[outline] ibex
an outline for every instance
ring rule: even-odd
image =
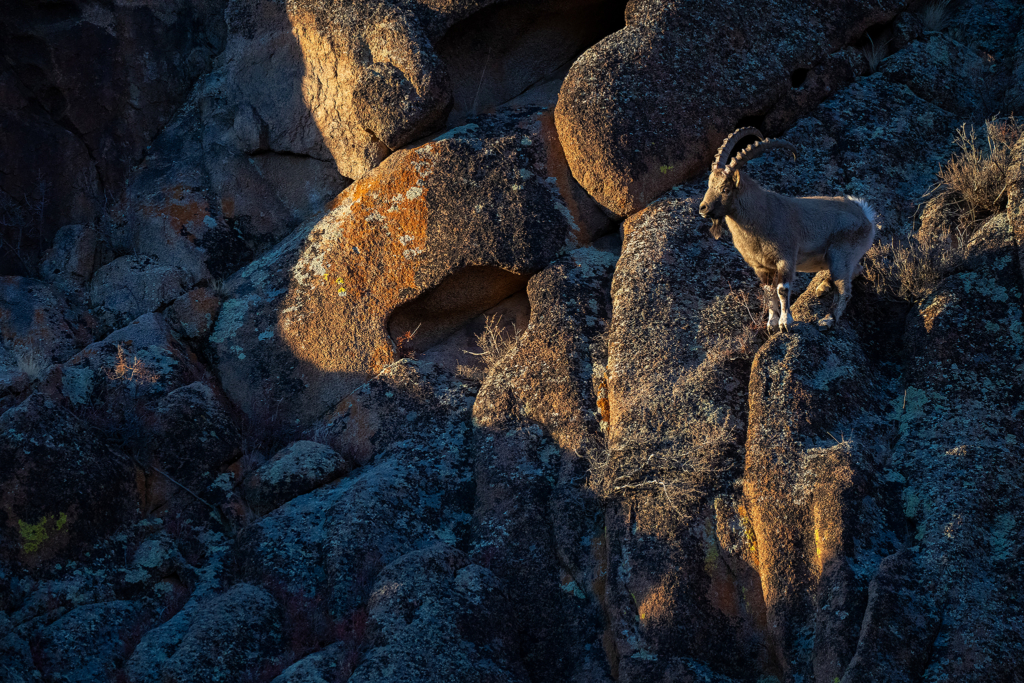
[[[755,128],[740,128],[727,137],[718,151],[708,182],[708,189],[699,207],[700,216],[712,218],[711,234],[717,239],[721,236],[723,222],[727,225],[735,246],[747,264],[752,267],[766,290],[770,304],[768,328],[771,332],[779,328],[787,331],[793,321],[790,311],[790,290],[796,271],[814,272],[827,268],[837,293],[830,313],[817,322],[826,330],[836,323],[845,309],[851,296],[851,280],[862,272],[859,261],[872,244],[876,230],[874,211],[864,200],[852,197],[787,197],[763,189],[743,170],[746,163],[772,149],[786,149],[796,158],[796,147],[784,139],[767,139]],[[755,136],[760,140],[744,148],[729,162],[729,157],[739,141],[748,136]]]

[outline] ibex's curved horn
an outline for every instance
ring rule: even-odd
[[[773,149],[784,149],[790,151],[795,161],[797,154],[797,148],[791,143],[783,139],[767,139],[748,146],[738,153],[729,164],[727,171],[731,173],[753,159]]]
[[[726,167],[730,156],[737,143],[744,138],[752,135],[761,140],[765,139],[762,133],[757,129],[753,127],[744,127],[736,130],[725,138],[722,144],[716,153],[712,169]]]

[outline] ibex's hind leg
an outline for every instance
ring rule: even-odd
[[[852,295],[852,280],[862,271],[859,263],[848,265],[840,262],[844,256],[848,258],[849,254],[830,254],[826,257],[829,262],[833,282],[836,288],[836,293],[830,313],[819,320],[818,324],[821,329],[826,330],[834,327],[843,313]]]
[[[777,297],[775,285],[775,272],[761,269],[756,269],[756,273],[761,283],[766,301],[769,309],[769,315],[767,325],[768,332],[772,332],[778,329],[780,307]]]
[[[814,292],[815,298],[820,298],[826,295],[833,287],[831,272],[827,270],[828,276],[821,279]]]
[[[837,292],[831,313],[822,318],[817,324],[824,329],[828,329],[834,326],[843,313],[852,296],[851,277],[844,280],[835,280]]]

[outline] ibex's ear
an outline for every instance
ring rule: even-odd
[[[738,168],[732,172],[731,179],[735,187],[738,188],[740,184],[740,172]]]

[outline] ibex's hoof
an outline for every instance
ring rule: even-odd
[[[817,324],[822,331],[826,331],[832,329],[835,325],[835,320],[831,314],[829,314],[819,320]]]
[[[817,298],[821,298],[831,290],[832,286],[830,280],[823,280],[818,286],[815,291],[815,295]]]

